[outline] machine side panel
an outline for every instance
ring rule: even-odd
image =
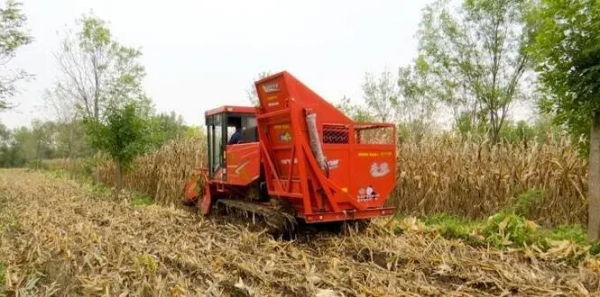
[[[396,173],[396,152],[395,145],[385,145],[355,144],[351,158],[353,163],[352,170],[351,185],[349,191],[350,196],[361,204],[365,204],[368,207],[381,207],[394,189]]]
[[[227,174],[227,183],[237,185],[244,186],[249,184],[259,178],[260,172],[260,156],[259,145],[258,141],[253,143],[238,144],[232,145],[227,145],[226,150]]]

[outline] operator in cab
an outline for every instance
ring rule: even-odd
[[[236,126],[236,130],[235,131],[231,137],[228,143],[228,145],[236,144],[240,143],[243,139],[242,135],[242,131],[241,127]]]

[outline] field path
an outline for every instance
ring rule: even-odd
[[[153,206],[133,206],[126,201],[116,202],[92,193],[91,188],[66,180],[24,170],[0,170],[0,269],[4,267],[4,284],[0,284],[0,296],[72,296],[91,295],[114,296],[426,296],[573,296],[597,294],[600,284],[600,268],[596,259],[589,259],[574,267],[535,252],[501,252],[473,248],[414,229],[399,235],[389,235],[376,226],[362,236],[322,235],[306,242],[286,242],[274,240],[263,234],[250,232],[236,226],[217,224],[208,220],[196,219],[186,211]]]

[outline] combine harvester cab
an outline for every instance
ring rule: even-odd
[[[269,195],[285,200],[293,206],[296,216],[308,223],[327,222],[366,219],[394,214],[394,209],[383,206],[395,186],[396,176],[396,129],[394,124],[380,123],[360,123],[354,122],[287,72],[282,72],[255,82],[260,104],[256,111],[260,149],[267,187]]]

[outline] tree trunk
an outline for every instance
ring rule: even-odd
[[[591,242],[600,239],[600,111],[596,111],[592,120],[592,124],[590,141],[589,174],[589,182],[588,180],[589,193],[588,197],[589,209],[588,234],[588,238]]]
[[[122,186],[122,183],[121,166],[119,161],[115,162],[116,166],[115,167],[115,177],[116,189],[116,193],[115,198],[118,198],[118,196],[121,190]]]

